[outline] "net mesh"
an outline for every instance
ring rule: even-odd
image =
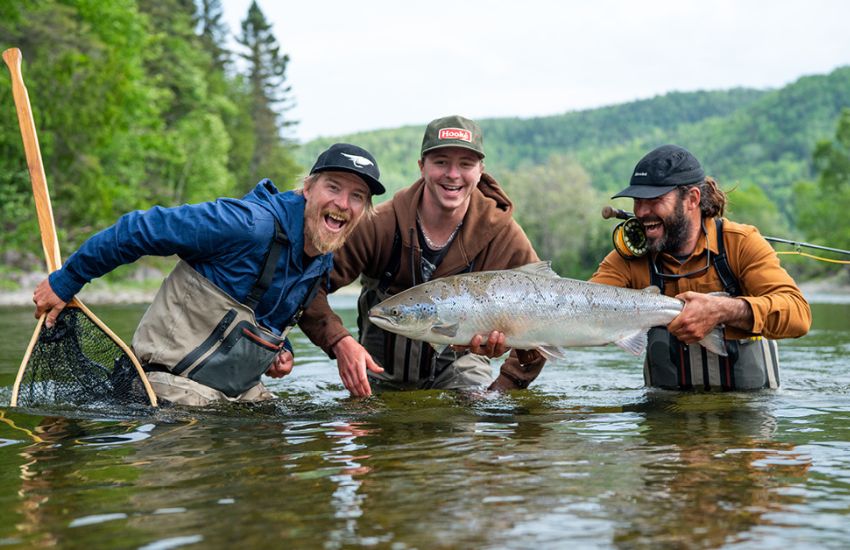
[[[109,336],[79,309],[68,307],[61,312],[52,328],[43,326],[24,370],[18,392],[17,406],[114,404],[119,405],[135,404],[146,405],[150,403],[139,375],[130,358]]]

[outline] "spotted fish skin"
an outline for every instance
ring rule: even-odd
[[[683,301],[660,294],[656,287],[637,290],[559,277],[550,267],[549,262],[538,262],[510,270],[476,272],[437,279],[396,294],[371,309],[369,313],[370,320],[383,329],[414,339],[429,342],[438,350],[450,344],[467,345],[475,335],[487,336],[493,329],[504,332],[507,346],[519,349],[537,349],[548,356],[562,357],[566,347],[603,345],[613,343],[639,356],[645,349],[647,329],[656,326],[665,326],[682,311]],[[700,343],[719,355],[726,355],[721,331],[716,329]]]

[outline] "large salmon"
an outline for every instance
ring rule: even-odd
[[[378,304],[369,311],[369,319],[382,329],[414,339],[429,342],[439,351],[449,344],[467,345],[476,333],[485,336],[493,330],[504,332],[507,346],[519,349],[537,349],[549,357],[564,357],[564,347],[593,346],[613,343],[638,356],[646,347],[648,329],[655,326],[665,326],[681,312],[684,304],[680,300],[662,295],[655,286],[640,290],[623,288],[560,277],[550,267],[549,262],[538,262],[510,270],[476,272],[440,278],[403,291]],[[716,328],[699,343],[718,355],[726,356],[721,328]]]

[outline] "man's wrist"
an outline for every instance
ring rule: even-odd
[[[754,319],[752,308],[749,302],[741,298],[735,298],[729,298],[728,305],[725,309],[726,311],[725,319],[722,320],[724,324],[746,330],[752,330]]]
[[[344,345],[344,341],[348,338],[353,338],[350,333],[345,333],[333,343],[329,346],[328,353],[331,359],[337,359],[340,351],[340,346]]]

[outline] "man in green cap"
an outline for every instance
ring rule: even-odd
[[[526,235],[513,218],[513,204],[496,181],[484,171],[484,152],[482,131],[476,122],[460,116],[448,116],[431,121],[425,130],[419,163],[421,178],[377,207],[373,216],[361,222],[334,258],[330,293],[361,276],[362,289],[358,304],[359,341],[353,337],[327,303],[327,293],[322,289],[301,318],[300,326],[307,336],[337,362],[343,384],[355,396],[370,396],[373,384],[384,389],[443,389],[472,390],[483,388],[502,390],[526,387],[541,371],[546,360],[535,350],[512,350],[494,381],[488,357],[497,357],[505,353],[504,335],[493,331],[487,340],[475,336],[468,348],[460,351],[449,349],[438,355],[427,343],[389,333],[370,323],[367,311],[385,298],[429,280],[466,272],[509,269],[539,260]]]

